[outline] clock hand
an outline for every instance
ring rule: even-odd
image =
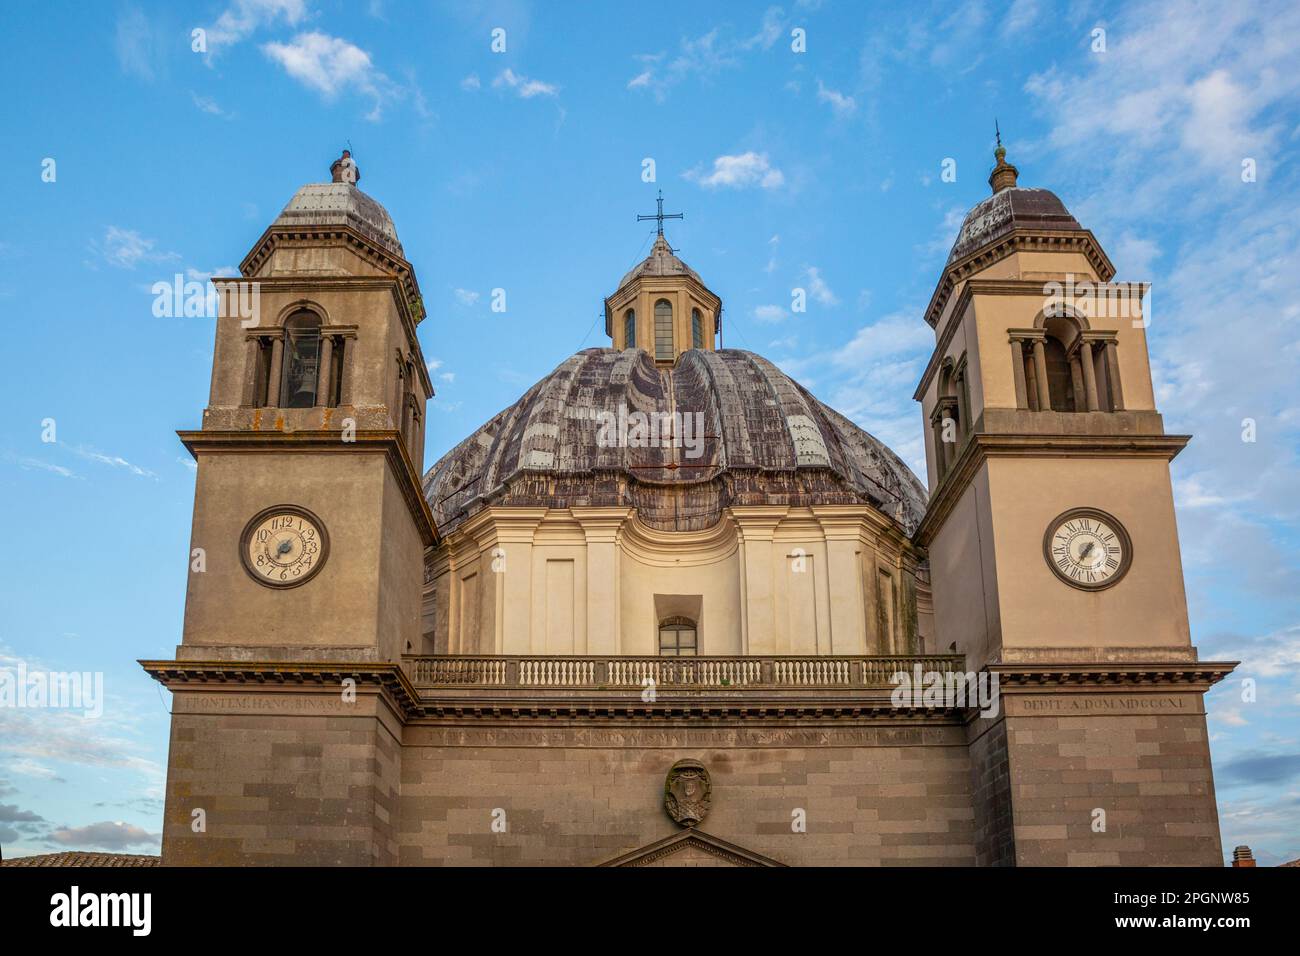
[[[292,543],[287,539],[280,542],[277,547],[277,554],[288,554],[292,549]]]
[[[1087,558],[1094,548],[1095,542],[1089,542],[1086,543],[1080,552],[1079,557],[1080,561],[1086,560]]]

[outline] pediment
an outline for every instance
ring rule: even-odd
[[[687,829],[600,864],[600,866],[617,867],[725,866],[746,867],[781,867],[785,864],[713,836],[697,829]]]

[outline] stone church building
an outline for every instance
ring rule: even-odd
[[[227,307],[217,324],[210,398],[199,429],[179,435],[198,463],[191,547],[205,549],[206,568],[189,576],[182,641],[173,660],[141,662],[174,693],[162,855],[166,865],[1222,865],[1203,696],[1234,664],[1199,661],[1190,637],[1168,465],[1190,438],[1166,433],[1152,391],[1139,285],[1117,283],[1106,252],[1051,191],[1021,187],[1000,146],[988,196],[967,215],[924,315],[936,344],[915,391],[926,431],[927,488],[892,451],[756,353],[720,347],[724,300],[673,252],[660,226],[652,251],[604,299],[608,347],[578,351],[421,474],[431,384],[415,330],[426,314],[418,283],[387,210],[358,188],[359,170],[347,152],[331,166],[331,182],[303,185],[221,288],[224,302],[252,297],[253,318]]]

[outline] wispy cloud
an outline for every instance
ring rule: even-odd
[[[828,103],[837,116],[844,117],[850,116],[856,111],[857,105],[853,97],[826,87],[819,78],[817,84],[818,88],[817,97],[819,102]]]
[[[820,269],[815,266],[809,266],[804,271],[803,277],[807,281],[809,294],[820,304],[826,306],[834,306],[839,304],[839,300],[821,275]]]
[[[118,268],[133,269],[142,263],[167,261],[179,259],[179,255],[173,252],[163,252],[158,250],[156,240],[142,236],[138,231],[110,225],[106,228],[103,238],[99,240],[92,240],[91,247],[98,257],[108,264]]]
[[[206,27],[208,51],[212,53],[246,39],[262,27],[282,22],[293,28],[307,18],[309,12],[306,0],[235,0],[217,19],[210,27]]]
[[[557,96],[560,89],[557,85],[526,77],[516,73],[510,68],[505,68],[492,82],[492,88],[497,89],[504,89],[514,92],[520,99],[530,99],[540,96]]]

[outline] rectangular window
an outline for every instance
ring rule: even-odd
[[[668,300],[659,300],[655,305],[655,358],[659,361],[671,361],[674,357],[674,350],[672,320],[672,308]]]
[[[697,631],[693,624],[684,623],[666,623],[659,628],[659,656],[697,656]]]

